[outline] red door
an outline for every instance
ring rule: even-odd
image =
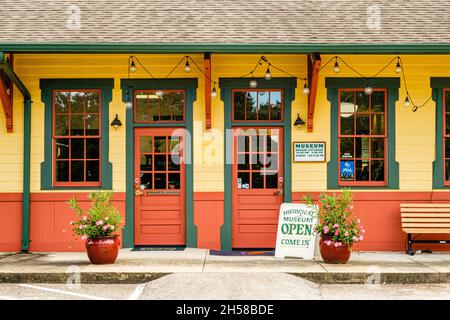
[[[234,128],[234,148],[232,188],[233,199],[232,230],[232,248],[274,248],[276,241],[276,233],[278,221],[279,208],[283,201],[283,132],[281,128]]]
[[[181,129],[167,128],[140,128],[135,130],[135,167],[134,171],[135,201],[135,245],[185,245],[185,167],[183,159],[184,133]]]

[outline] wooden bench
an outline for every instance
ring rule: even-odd
[[[401,216],[402,230],[407,233],[407,239],[408,245],[407,254],[413,255],[412,246],[413,243],[434,243],[443,244],[450,243],[450,240],[420,240],[412,239],[412,234],[450,234],[450,204],[440,204],[436,203],[430,204],[408,203],[400,204]]]

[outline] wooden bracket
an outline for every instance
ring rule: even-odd
[[[205,53],[204,56],[204,64],[205,82],[205,124],[206,130],[210,130],[212,125],[211,120],[211,56],[209,53]]]
[[[321,65],[321,58],[319,53],[308,54],[308,61],[307,65],[308,71],[308,85],[310,89],[310,92],[308,96],[308,104],[307,127],[307,132],[313,132],[313,124],[315,108],[316,97],[317,93],[319,73]]]
[[[8,78],[3,70],[0,73],[0,100],[5,114],[6,124],[6,128],[9,133],[13,132],[13,82]],[[8,61],[11,65],[12,61],[12,56],[10,56]]]

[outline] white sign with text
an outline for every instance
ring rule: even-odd
[[[278,224],[275,257],[279,258],[292,257],[296,257],[306,259],[313,259],[316,240],[316,236],[314,232],[314,227],[317,223],[318,206],[314,205],[283,203],[280,207],[279,220]]]

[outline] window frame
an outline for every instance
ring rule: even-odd
[[[384,92],[384,113],[374,113],[370,112],[364,113],[370,116],[373,114],[384,114],[384,134],[380,135],[373,135],[370,133],[368,135],[360,135],[356,134],[356,110],[355,113],[354,134],[350,135],[341,135],[341,96],[342,92],[354,92],[355,96],[354,98],[356,104],[356,92],[364,92],[364,88],[338,88],[338,107],[337,114],[338,132],[337,141],[338,155],[337,153],[338,161],[338,186],[344,187],[359,186],[372,186],[383,187],[387,186],[389,160],[388,147],[389,142],[388,123],[388,88],[374,88],[372,92]],[[375,138],[384,138],[384,181],[341,181],[341,168],[340,164],[342,160],[341,155],[341,139],[344,138],[366,138],[365,137],[370,139]],[[365,160],[356,158],[356,152],[354,152],[354,157],[350,159],[355,162],[359,160]],[[369,161],[375,160],[379,160],[382,158],[370,158],[365,159]],[[371,119],[369,117],[369,132],[370,132]],[[371,95],[369,98],[369,103],[371,106]],[[355,144],[353,148],[357,148]],[[356,172],[356,164],[354,167]]]
[[[284,89],[282,88],[276,89],[278,88],[254,88],[256,89],[248,88],[235,88],[231,90],[231,115],[232,123],[284,123]],[[276,120],[252,119],[249,120],[245,119],[243,120],[235,119],[235,104],[234,97],[236,92],[281,92],[281,107],[280,112],[281,118]],[[244,106],[244,117],[246,117],[246,103]],[[257,119],[259,112],[259,106],[257,110]],[[269,119],[271,113],[269,107]],[[270,93],[269,95],[269,103],[270,101]],[[257,104],[258,106],[258,99]]]
[[[183,120],[179,121],[175,120],[169,120],[147,121],[137,120],[137,95],[142,93],[147,94],[158,91],[154,89],[144,89],[140,90],[133,90],[133,100],[134,106],[133,117],[134,123],[141,124],[152,124],[159,123],[174,124],[174,123],[178,124],[182,124],[186,122],[186,90],[182,89],[165,89],[161,90],[163,93],[180,92],[183,94]],[[161,104],[159,101],[158,110],[158,114],[161,118]],[[161,100],[161,97],[158,99]]]
[[[450,112],[446,112],[446,96],[447,92],[450,93],[450,87],[447,87],[442,89],[442,124],[443,122],[442,129],[442,140],[443,148],[442,152],[443,164],[443,168],[442,172],[443,176],[442,178],[443,180],[443,185],[446,187],[450,187],[450,180],[446,180],[446,161],[450,159],[446,157],[446,150],[447,138],[449,138],[450,140],[450,134],[447,134],[447,114],[450,115]]]
[[[52,98],[52,180],[53,186],[58,187],[97,187],[101,186],[102,178],[102,126],[102,94],[101,89],[80,89],[72,88],[70,89],[53,89]],[[70,100],[70,93],[75,92],[81,92],[85,93],[90,92],[97,92],[99,97],[98,101],[99,105],[98,113],[99,135],[95,136],[86,136],[85,134],[82,136],[72,136],[70,132],[70,124],[72,112],[69,110],[67,114],[69,117],[69,135],[65,136],[57,136],[56,133],[56,94],[59,92],[69,92],[69,102]],[[84,139],[84,147],[85,151],[84,158],[76,159],[79,161],[83,160],[84,170],[84,179],[86,179],[86,139],[91,138],[99,138],[99,159],[89,159],[91,160],[99,162],[99,177],[98,181],[57,181],[56,178],[57,161],[56,152],[56,139],[67,139],[70,141],[73,139]],[[71,166],[71,162],[72,162],[70,149],[71,147],[69,143],[69,178],[70,180]],[[86,119],[84,122],[84,130],[86,130]],[[85,108],[83,115],[87,114]],[[80,112],[75,114],[81,114]]]

